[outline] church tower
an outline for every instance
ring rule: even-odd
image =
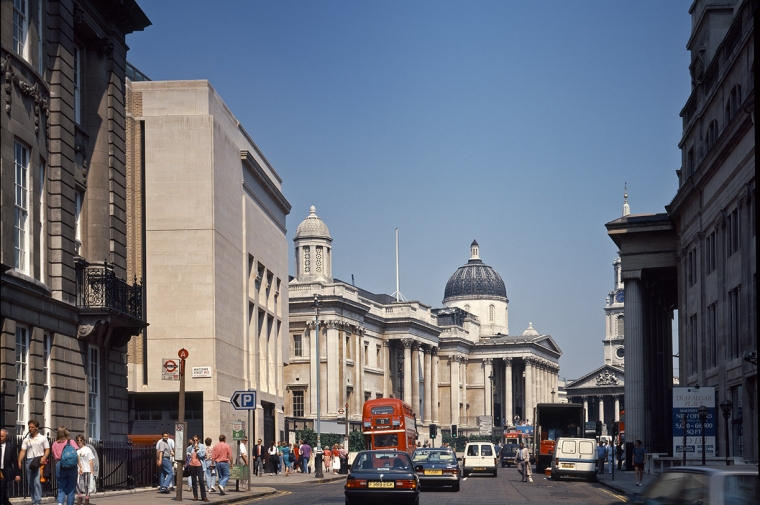
[[[621,272],[621,258],[618,256],[613,263],[614,274],[613,285],[613,290],[609,292],[606,301],[605,309],[606,332],[604,341],[604,363],[622,368],[624,364],[624,288]],[[627,199],[627,183],[624,190],[624,201],[622,215],[624,218],[630,214],[630,208]]]
[[[332,282],[331,253],[331,244],[332,240],[328,227],[316,214],[315,206],[311,206],[309,215],[299,224],[294,238],[295,248],[295,262],[296,272],[295,281],[300,282],[310,282],[319,281],[328,283]]]

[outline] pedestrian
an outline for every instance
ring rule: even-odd
[[[89,505],[91,478],[94,472],[94,462],[95,457],[91,449],[85,443],[84,435],[76,435],[77,455],[77,479],[76,486],[77,496],[76,505]]]
[[[624,449],[622,445],[622,441],[619,440],[616,449],[617,461],[618,459],[617,468],[618,470],[623,471],[622,464],[622,463],[624,459]]]
[[[200,440],[199,436],[195,435],[187,449],[186,456],[186,468],[188,469],[192,484],[193,501],[198,501],[198,488],[200,488],[201,501],[209,501],[206,495],[206,488],[203,480],[203,462],[206,458],[206,446]]]
[[[0,429],[0,505],[11,505],[8,488],[11,481],[20,482],[21,478],[15,455],[16,447],[10,440],[6,429]]]
[[[600,440],[598,443],[597,452],[597,474],[602,475],[604,474],[604,464],[606,457],[606,449],[603,441]]]
[[[249,457],[247,448],[248,440],[247,436],[244,436],[244,439],[240,442],[239,446],[238,465],[249,466]],[[248,479],[244,478],[245,479],[240,479],[240,488],[243,490],[247,490],[249,485]],[[248,473],[246,471],[246,476],[247,478]]]
[[[635,440],[635,446],[632,451],[633,459],[633,463],[635,472],[636,482],[636,486],[643,486],[643,473],[646,460],[646,450],[643,446],[641,440]]]
[[[607,460],[609,469],[608,474],[612,474],[613,469],[614,465],[614,456],[615,450],[612,441],[611,439],[607,445]]]
[[[268,458],[270,466],[270,475],[272,476],[278,473],[279,457],[277,449],[275,442],[271,442],[270,448],[268,450]]]
[[[162,432],[162,439],[157,442],[156,451],[157,465],[160,469],[159,492],[168,494],[173,487],[172,483],[174,476],[173,468],[174,446],[174,441],[169,438],[169,432]]]
[[[291,451],[289,446],[283,443],[280,456],[282,460],[282,466],[285,472],[285,476],[288,477],[290,474],[291,465],[290,460]]]
[[[262,440],[258,439],[256,445],[252,449],[251,455],[254,460],[254,475],[263,476],[264,468],[264,458],[265,450],[262,444]]]
[[[524,443],[521,442],[518,449],[515,460],[517,465],[518,472],[522,475],[522,482],[532,481],[532,470],[530,460],[530,454],[527,448],[525,448]]]
[[[47,464],[50,453],[50,446],[47,438],[39,432],[39,422],[33,419],[28,422],[28,435],[23,439],[21,450],[18,456],[18,467],[22,469],[22,461],[26,467],[29,486],[29,491],[32,505],[40,505],[42,497],[42,489],[40,479],[40,466]]]
[[[340,450],[339,446],[336,442],[332,448],[331,452],[332,456],[331,467],[334,475],[337,475],[340,468]]]
[[[330,469],[332,462],[332,452],[329,446],[329,445],[324,448],[323,452],[323,456],[324,468],[328,473]]]
[[[294,443],[291,450],[293,465],[293,473],[299,472],[302,464],[299,445],[298,443]]]
[[[312,453],[312,449],[310,445],[305,440],[301,440],[301,446],[300,448],[303,461],[303,473],[311,473],[311,470],[309,466],[309,462],[311,458]]]
[[[226,442],[226,436],[223,434],[219,434],[219,442],[214,447],[212,453],[212,458],[217,470],[219,489],[220,495],[225,495],[226,493],[224,488],[226,485],[230,477],[230,463],[232,460],[232,454],[230,446]]]
[[[61,505],[65,503],[68,505],[73,505],[75,497],[77,478],[77,453],[78,447],[75,441],[70,439],[70,433],[65,426],[60,426],[56,433],[56,441],[52,444],[51,449],[55,463],[55,473],[58,490],[57,495],[57,503]],[[72,448],[67,450],[66,447]]]
[[[212,457],[211,457],[213,449],[212,444],[212,439],[208,436],[204,441],[206,448],[206,457],[204,460],[204,473],[206,482],[207,492],[215,491],[214,484],[216,471],[214,465]]]

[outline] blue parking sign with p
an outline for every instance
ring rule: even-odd
[[[237,410],[255,410],[256,406],[256,391],[235,391],[231,397],[230,401],[233,407]]]

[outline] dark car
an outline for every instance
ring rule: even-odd
[[[519,446],[516,444],[510,444],[508,443],[503,446],[500,451],[500,461],[502,468],[511,466],[514,462]]]
[[[459,491],[460,487],[460,466],[453,452],[447,449],[437,448],[424,448],[415,450],[412,456],[412,463],[422,486],[451,486],[454,491]]]
[[[667,469],[651,483],[643,494],[635,494],[629,503],[644,505],[656,505],[674,503],[679,503],[721,505],[748,505],[760,503],[760,483],[757,466],[748,466],[734,466],[712,467],[705,466],[685,467],[676,467]]]
[[[356,456],[351,467],[345,486],[345,505],[391,503],[395,505],[418,505],[420,488],[419,478],[413,467],[412,461],[407,453],[395,450],[360,451]]]

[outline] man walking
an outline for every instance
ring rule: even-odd
[[[604,465],[606,457],[606,450],[604,441],[599,441],[597,449],[597,463],[598,467],[597,470],[597,474],[602,475],[604,474]]]
[[[532,470],[530,462],[530,456],[529,452],[527,448],[525,448],[524,443],[521,442],[516,456],[517,465],[518,471],[522,477],[522,482],[527,482],[529,479],[532,483]]]
[[[264,450],[261,439],[257,439],[257,443],[252,450],[251,455],[254,460],[254,475],[263,476],[263,466],[264,468],[263,460]]]
[[[172,486],[173,476],[173,464],[172,460],[174,456],[174,443],[169,437],[169,433],[165,431],[162,435],[162,439],[157,442],[156,449],[157,466],[160,469],[159,492],[168,494]]]
[[[42,488],[40,480],[40,466],[47,464],[50,452],[50,446],[46,437],[39,433],[39,422],[33,419],[28,422],[29,434],[23,441],[21,450],[18,457],[18,467],[22,469],[22,462],[25,462],[29,484],[30,497],[33,505],[40,505],[42,497]]]
[[[9,439],[7,430],[0,428],[0,505],[11,505],[8,488],[11,481],[20,482],[20,475],[15,458],[16,446]]]
[[[212,458],[215,464],[219,481],[219,491],[221,495],[225,495],[226,493],[224,488],[226,485],[230,477],[230,469],[229,465],[232,460],[232,454],[230,446],[226,442],[226,437],[222,433],[219,437],[219,443],[214,446],[212,453]]]

